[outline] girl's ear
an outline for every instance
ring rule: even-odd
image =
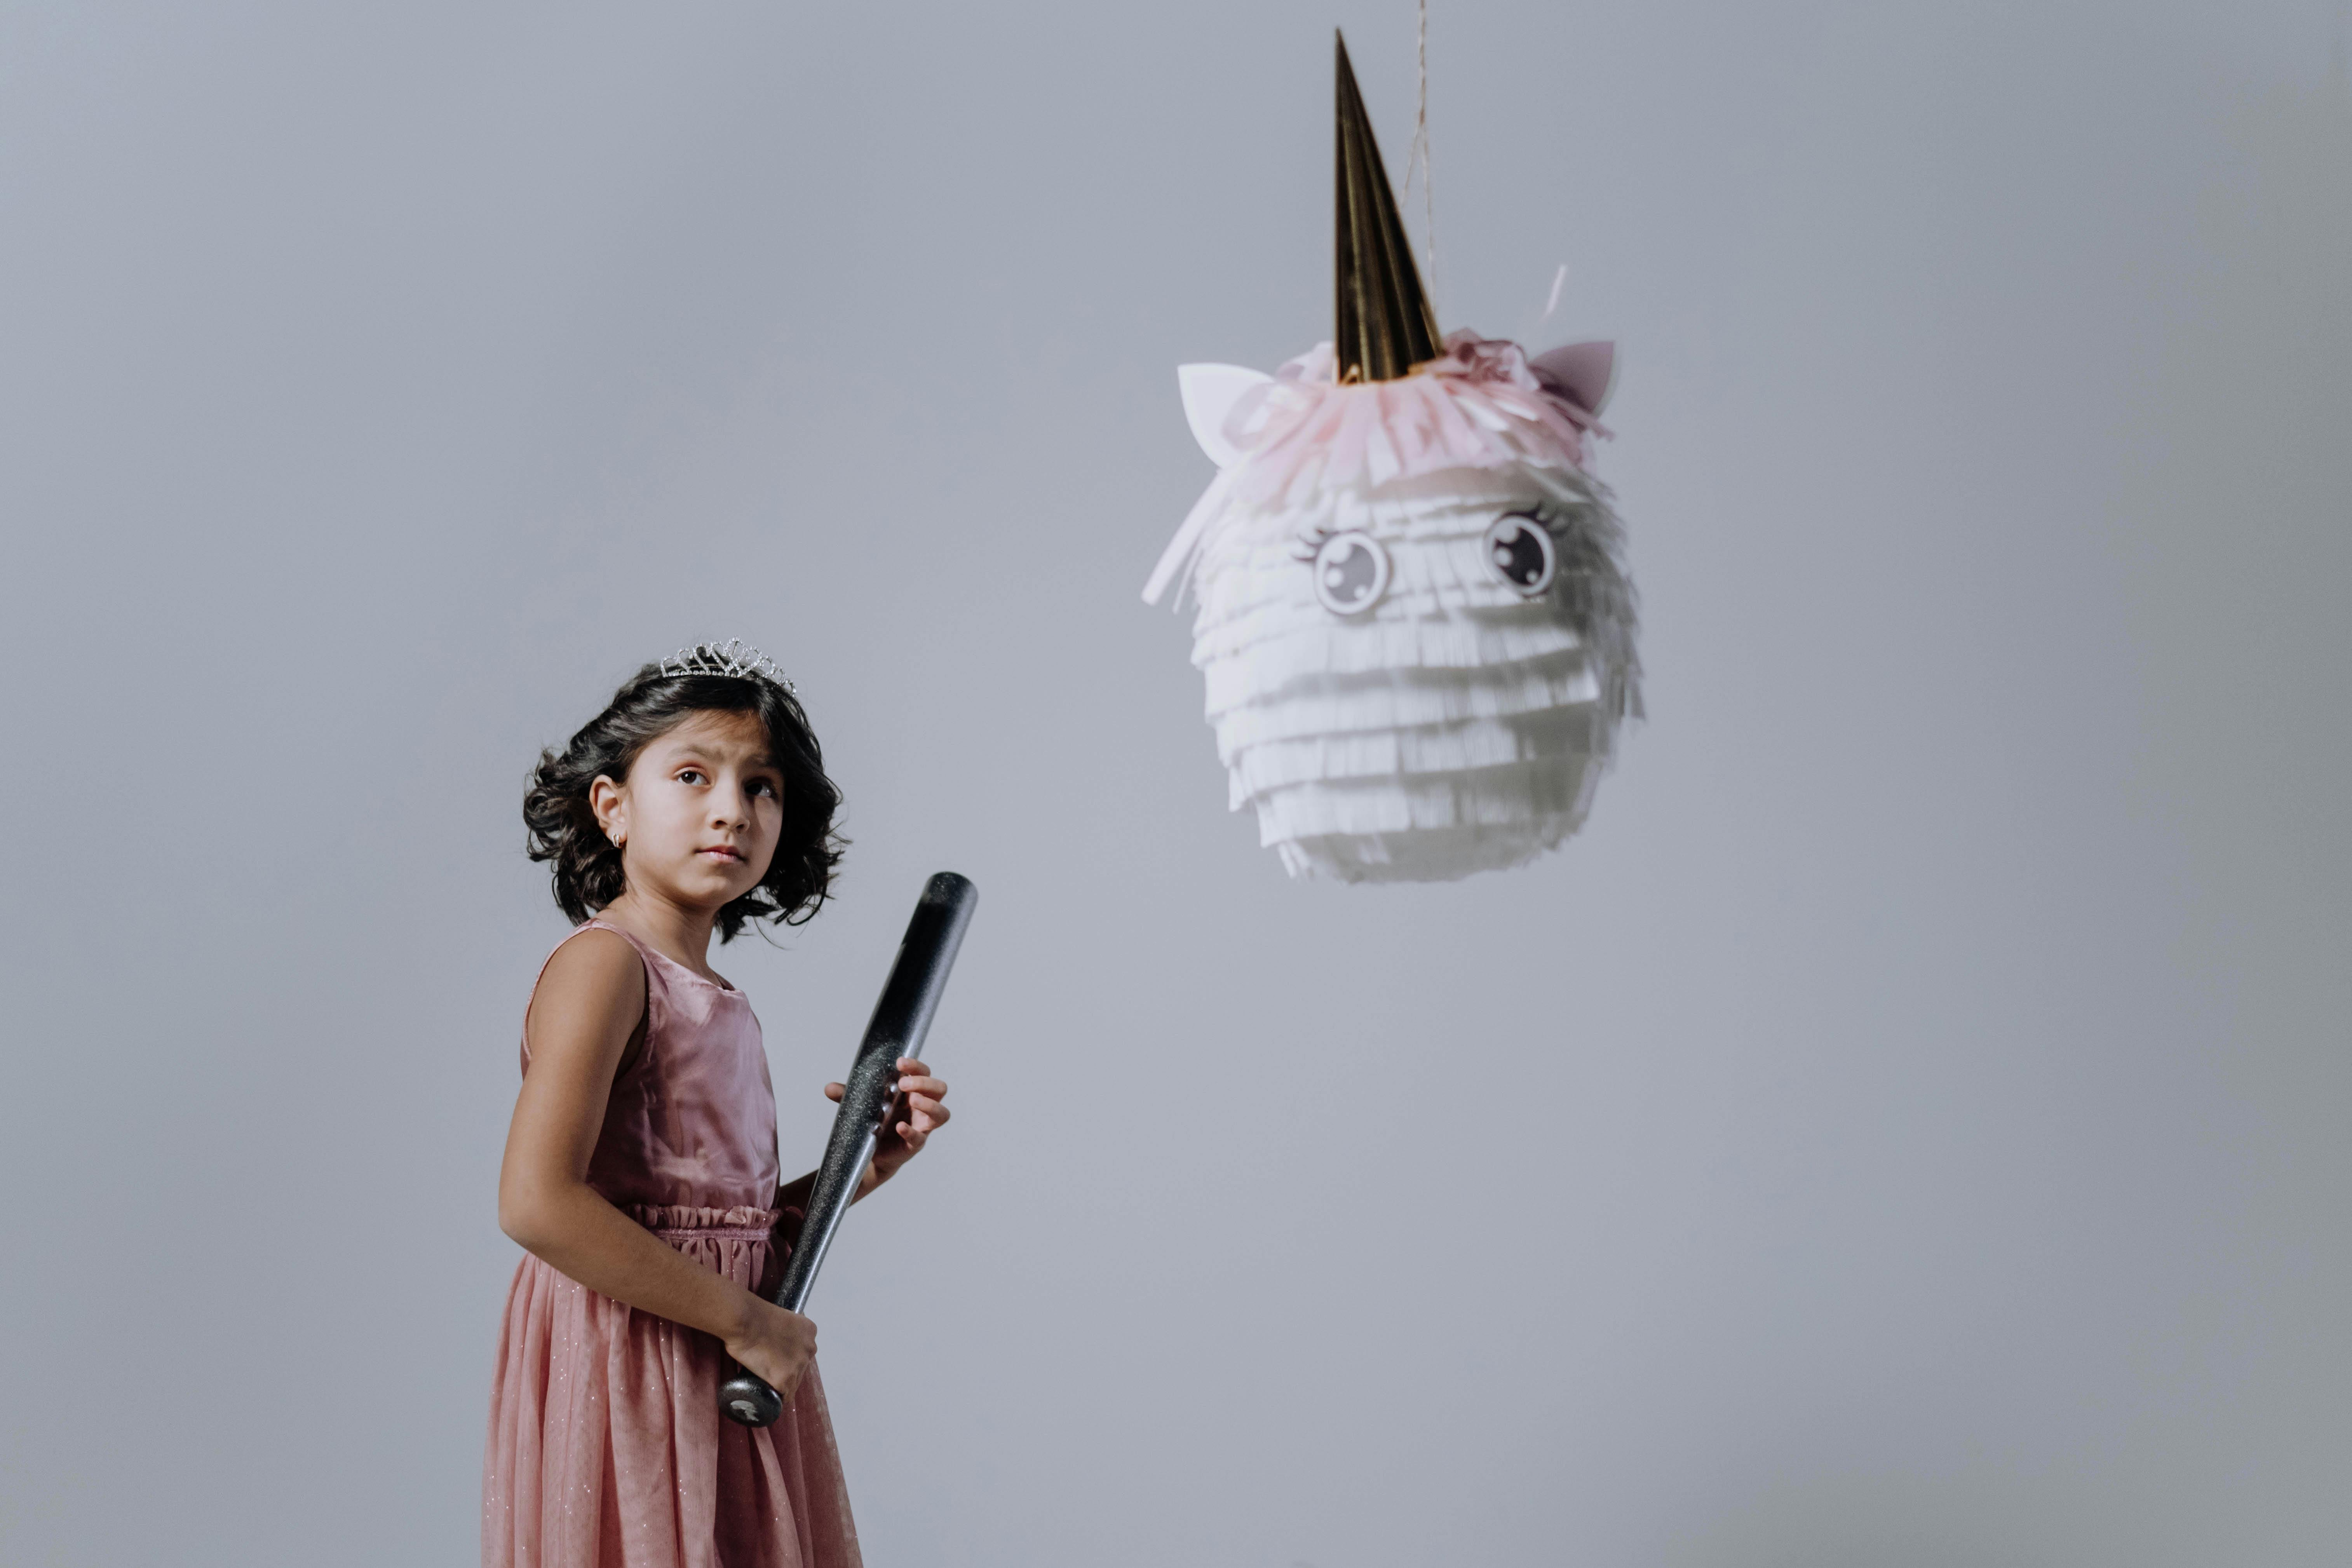
[[[1178,369],[1181,396],[1192,432],[1206,455],[1222,468],[1232,466],[1243,454],[1227,431],[1227,422],[1237,402],[1255,388],[1271,383],[1274,378],[1250,368],[1221,363],[1181,364]]]
[[[617,847],[625,838],[627,830],[625,796],[624,790],[607,776],[600,774],[591,784],[588,793],[589,803],[599,826]]]

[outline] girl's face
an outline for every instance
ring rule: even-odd
[[[704,711],[688,718],[646,744],[618,785],[602,775],[591,785],[590,799],[601,826],[621,842],[628,886],[680,906],[714,910],[755,888],[768,871],[779,837],[783,775],[772,758],[770,738],[756,713]]]

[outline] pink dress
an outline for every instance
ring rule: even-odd
[[[771,1428],[745,1428],[721,1417],[716,1394],[726,1357],[717,1338],[614,1301],[526,1254],[510,1284],[496,1363],[484,1469],[484,1568],[858,1568],[860,1554],[822,1389],[813,1366],[782,1418]],[[774,1103],[759,1024],[742,994],[703,978],[612,924],[590,921],[629,940],[645,960],[648,1025],[639,1058],[616,1076],[587,1179],[595,1190],[690,1258],[753,1289],[773,1289],[782,1262],[772,1235],[779,1180]]]

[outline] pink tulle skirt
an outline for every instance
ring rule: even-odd
[[[483,1549],[484,1568],[858,1568],[860,1554],[823,1392],[813,1366],[782,1418],[770,1428],[745,1428],[721,1417],[716,1398],[725,1354],[714,1337],[626,1306],[573,1281],[535,1257],[525,1256],[510,1286],[498,1352],[485,1459]],[[688,1257],[751,1289],[768,1281],[774,1210],[678,1206],[630,1208],[628,1212]]]

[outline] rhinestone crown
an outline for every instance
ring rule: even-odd
[[[731,638],[724,644],[702,643],[682,649],[659,663],[660,673],[666,677],[719,677],[765,679],[793,693],[797,688],[780,667],[758,649],[745,645],[740,638]]]

